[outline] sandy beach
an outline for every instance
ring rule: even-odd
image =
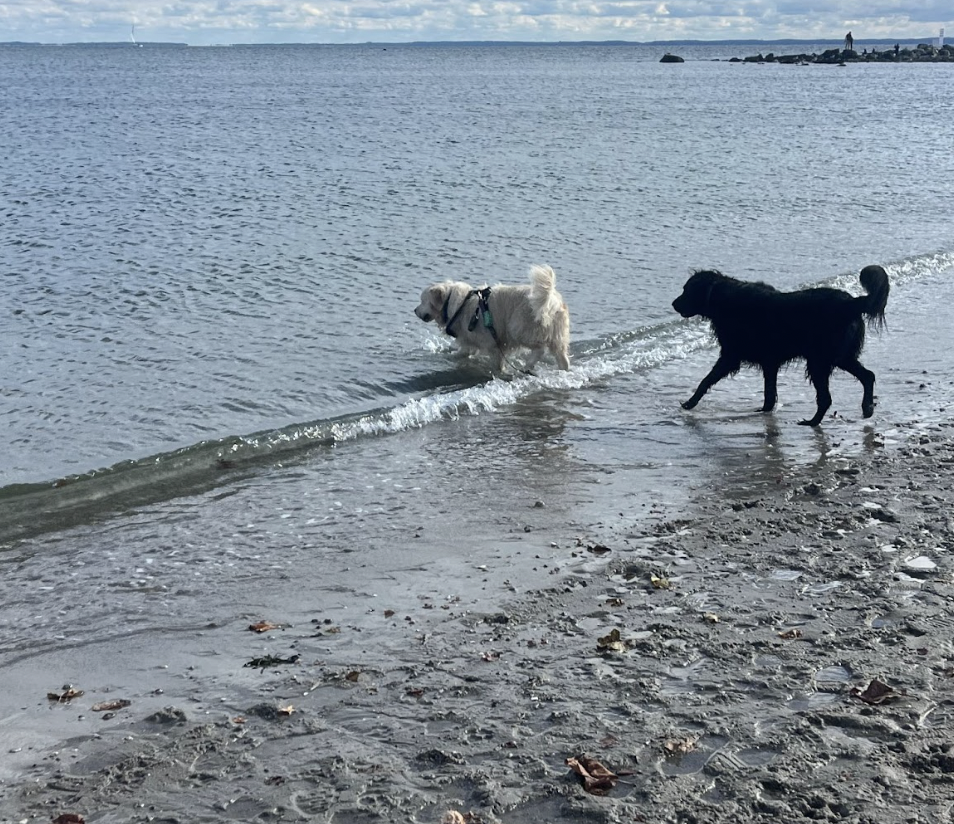
[[[6,720],[0,788],[2,822],[414,822],[418,824],[582,822],[840,822],[890,824],[949,821],[954,810],[954,659],[950,554],[954,545],[954,423],[911,425],[902,439],[887,444],[875,433],[865,454],[821,461],[749,494],[697,500],[683,512],[638,523],[619,511],[582,531],[539,502],[532,518],[564,533],[534,581],[504,581],[499,612],[477,614],[456,601],[423,600],[416,614],[393,612],[383,603],[362,626],[341,626],[320,615],[292,626],[278,616],[249,616],[248,626],[205,627],[202,666],[196,666],[197,645],[135,653],[166,664],[135,669],[116,656],[94,683],[119,685],[114,691],[47,682],[53,662],[30,663],[37,682],[15,687],[36,697]],[[281,638],[280,653],[254,656],[256,642]],[[480,541],[517,539],[503,528]]]
[[[100,43],[0,47],[9,114],[3,121],[5,213],[0,421],[0,824],[271,824],[529,824],[951,821],[954,801],[950,510],[954,495],[954,348],[944,307],[954,303],[954,246],[946,172],[950,172],[951,66],[920,64],[935,52],[903,38],[884,65],[855,23],[863,65],[783,66],[842,43],[811,40],[641,43],[551,40],[375,43],[241,43],[216,37],[215,48]],[[817,429],[796,425],[817,406],[802,363],[781,374],[777,410],[764,415],[764,376],[746,367],[689,411],[681,407],[718,357],[710,323],[681,317],[672,304],[693,271],[714,269],[784,291],[819,286],[863,293],[860,271],[877,264],[890,278],[886,328],[869,333],[862,362],[876,373],[878,404],[871,418],[857,378],[842,368],[832,376],[833,407]],[[551,265],[572,318],[569,372],[545,361],[531,374],[496,375],[487,361],[457,358],[455,340],[414,315],[423,289],[447,279],[481,285],[526,283],[530,265]],[[764,48],[764,66],[730,61]],[[685,65],[659,64],[671,46]]]

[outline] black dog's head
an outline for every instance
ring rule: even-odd
[[[688,318],[699,315],[705,317],[709,316],[712,291],[715,286],[727,278],[716,270],[697,270],[685,283],[682,294],[673,301],[672,306],[681,316]]]

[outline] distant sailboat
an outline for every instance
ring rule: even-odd
[[[133,24],[131,29],[130,38],[133,45],[141,48],[143,46],[137,42],[134,35],[135,29],[135,25]]]

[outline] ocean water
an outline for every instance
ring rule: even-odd
[[[0,49],[1,283],[0,601],[10,632],[0,644],[0,662],[58,649],[69,659],[96,642],[167,633],[256,613],[350,610],[358,622],[366,598],[388,595],[392,602],[468,585],[474,575],[532,580],[535,561],[574,527],[583,533],[614,518],[625,525],[676,511],[694,495],[744,495],[814,463],[893,444],[919,422],[950,418],[954,367],[947,307],[954,303],[952,65],[777,66],[729,63],[757,48],[676,47],[688,62],[661,65],[657,48],[580,46],[341,47]],[[797,367],[783,375],[777,412],[757,415],[762,382],[750,372],[719,385],[691,414],[679,409],[716,356],[705,325],[680,320],[670,305],[691,270],[706,267],[787,289],[826,282],[860,293],[857,271],[875,262],[893,279],[886,332],[870,336],[863,360],[878,376],[878,408],[870,421],[860,418],[860,386],[846,375],[832,381],[836,415],[815,431],[796,425],[813,410],[813,396]],[[450,343],[412,314],[422,288],[434,281],[521,282],[531,263],[549,263],[572,313],[572,367],[503,380],[453,358]]]

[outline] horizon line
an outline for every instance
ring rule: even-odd
[[[232,47],[321,46],[443,46],[491,45],[496,46],[614,46],[747,45],[838,44],[844,42],[843,38],[829,38],[787,38],[765,39],[739,38],[713,40],[691,39],[639,41],[614,39],[600,40],[495,40],[491,39],[379,41],[373,40],[354,42],[278,41],[257,43],[225,43],[212,45]],[[183,41],[137,41],[133,44],[128,40],[109,40],[52,42],[12,40],[0,42],[0,46],[32,47],[53,46],[125,46],[138,45],[199,47]],[[856,43],[876,44],[913,43],[930,43],[937,40],[937,34],[927,37],[855,38]]]

